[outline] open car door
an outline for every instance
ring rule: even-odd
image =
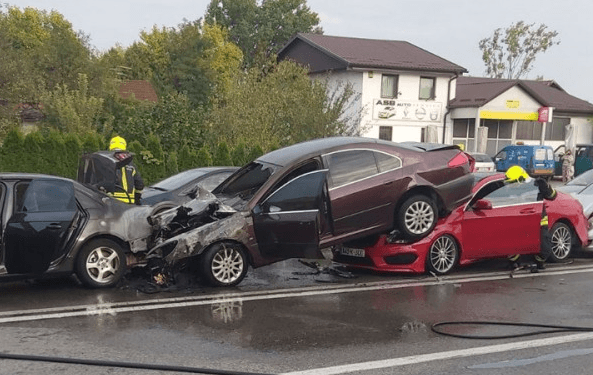
[[[59,258],[67,250],[65,246],[75,229],[73,224],[79,215],[74,194],[74,187],[71,181],[52,179],[35,179],[30,182],[22,198],[18,198],[12,215],[7,224],[4,237],[5,266],[9,274],[39,274],[45,272],[49,267],[52,261]]]
[[[262,256],[277,258],[321,258],[322,255],[319,250],[319,232],[322,208],[326,183],[327,170],[316,170],[299,176],[291,180],[271,194],[265,200],[254,207],[253,214],[254,230]]]

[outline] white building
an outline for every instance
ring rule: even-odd
[[[330,87],[336,87],[345,82],[351,83],[359,96],[357,102],[352,106],[350,115],[361,114],[360,125],[364,136],[397,141],[416,141],[427,140],[425,136],[429,127],[433,129],[430,133],[439,138],[432,141],[442,142],[443,126],[448,101],[455,95],[455,78],[467,70],[405,41],[375,40],[328,36],[317,34],[297,34],[279,53],[279,60],[288,59],[309,67],[311,76],[317,78],[326,78],[329,72]]]
[[[488,129],[487,152],[492,155],[506,145],[517,142],[550,144],[554,147],[565,142],[565,125],[571,124],[575,127],[576,143],[593,143],[593,126],[589,120],[593,115],[593,105],[566,93],[557,83],[550,81],[506,80],[462,76],[466,69],[407,42],[339,37],[314,34],[296,34],[278,54],[280,60],[288,59],[309,67],[312,78],[329,78],[330,87],[337,87],[348,81],[359,95],[348,115],[353,116],[360,114],[359,126],[363,136],[398,141],[424,141],[465,144],[469,152],[477,150],[476,134],[480,125]],[[538,122],[538,115],[541,108],[548,108],[551,115],[548,123]]]

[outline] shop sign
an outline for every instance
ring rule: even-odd
[[[378,120],[414,121],[431,122],[441,121],[442,111],[442,103],[435,102],[415,101],[408,101],[389,99],[374,99],[373,114],[373,119]]]
[[[542,122],[543,123],[551,121],[549,120],[550,108],[548,107],[540,107],[538,110],[538,122]]]
[[[520,107],[520,101],[518,100],[506,100],[506,108],[512,109],[516,109]]]

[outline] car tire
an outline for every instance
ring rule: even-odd
[[[552,262],[564,262],[570,256],[572,248],[573,240],[573,232],[569,226],[561,222],[557,222],[553,227],[550,233],[551,248],[551,252],[548,259]]]
[[[438,211],[436,203],[430,198],[424,195],[414,195],[404,201],[399,210],[398,217],[399,228],[407,239],[412,240],[417,240],[426,236],[433,230],[436,225],[438,218]]]
[[[247,258],[243,249],[239,244],[228,242],[221,242],[211,246],[202,254],[201,267],[202,274],[206,282],[212,286],[222,287],[226,287],[238,285],[244,278],[248,269],[248,265]]]
[[[449,235],[442,235],[435,240],[431,245],[428,252],[426,261],[428,270],[433,273],[439,275],[443,275],[450,272],[457,264],[459,257],[459,248],[455,239]]]
[[[157,203],[156,204],[152,206],[152,209],[149,215],[150,216],[156,215],[169,209],[179,206],[180,205],[173,203],[175,202],[168,201],[165,201]]]
[[[92,288],[106,288],[115,286],[121,279],[126,268],[126,258],[122,247],[112,240],[104,239],[97,239],[89,242],[81,249],[77,257],[76,266],[76,274],[81,282],[86,286]]]

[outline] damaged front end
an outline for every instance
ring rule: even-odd
[[[222,241],[232,241],[240,243],[247,243],[254,238],[249,235],[250,219],[246,213],[238,211],[223,203],[211,193],[202,190],[197,197],[184,205],[165,210],[149,217],[148,221],[153,230],[148,242],[150,246],[145,258],[151,274],[151,280],[160,285],[173,281],[176,273],[191,264],[191,260],[197,259],[209,246]]]

